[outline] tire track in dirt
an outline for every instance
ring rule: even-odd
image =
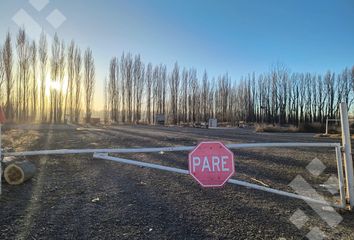
[[[27,207],[26,216],[25,214],[23,225],[16,236],[16,239],[27,239],[29,238],[34,218],[37,216],[41,206],[42,190],[45,183],[44,182],[45,176],[47,171],[46,171],[48,156],[40,157],[39,164],[39,169],[37,170],[36,179],[37,180],[32,189],[32,196],[30,201]],[[49,147],[52,137],[52,130],[48,130],[44,138],[41,142],[45,142],[44,148]]]
[[[46,216],[48,224],[47,230],[56,236],[61,238],[72,239],[89,239],[89,232],[86,226],[94,226],[95,222],[92,216],[97,215],[96,211],[91,200],[96,197],[95,190],[98,190],[95,186],[95,179],[97,179],[98,170],[94,167],[89,167],[92,163],[92,158],[85,155],[67,155],[63,156],[51,156],[50,160],[54,163],[51,164],[50,171],[53,175],[48,177],[48,186],[49,192],[42,204],[43,206],[41,215]],[[61,132],[54,135],[49,145],[50,148],[58,148],[58,146],[67,146],[70,140],[69,146],[74,141],[84,147],[86,143],[82,141],[80,134],[72,134],[72,132]],[[37,232],[41,236],[51,236],[49,233]]]

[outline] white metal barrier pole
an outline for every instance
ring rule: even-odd
[[[337,164],[338,180],[339,180],[338,185],[339,183],[340,202],[342,207],[345,208],[346,204],[346,195],[345,190],[343,169],[342,158],[341,148],[342,147],[338,146],[336,148],[335,146]]]
[[[344,208],[344,206],[328,202],[323,200],[310,198],[310,197],[303,196],[293,193],[291,193],[271,188],[234,179],[229,179],[228,182],[229,183],[246,187],[254,189],[272,193],[293,198],[307,201],[327,206],[332,206],[338,208]],[[112,161],[138,166],[161,170],[178,173],[185,174],[189,174],[189,171],[187,170],[155,164],[151,163],[143,162],[127,159],[116,157],[109,156],[104,153],[96,153],[92,156],[95,158]]]
[[[144,167],[161,170],[178,173],[185,174],[189,174],[189,171],[187,170],[171,167],[155,164],[151,163],[143,162],[127,159],[117,157],[113,157],[109,156],[106,154],[99,153],[95,153],[93,156],[94,158],[98,158],[113,161],[128,164],[137,166]]]
[[[24,156],[47,155],[54,155],[77,154],[110,153],[143,153],[164,152],[187,151],[193,150],[196,146],[177,146],[175,147],[166,147],[138,148],[102,149],[69,149],[47,150],[30,151],[20,152],[8,152],[4,153],[4,156]],[[303,143],[252,143],[230,144],[225,145],[230,149],[236,149],[259,148],[276,148],[287,147],[291,148],[306,147],[323,147],[323,148],[340,146],[340,143]]]
[[[347,191],[347,196],[349,200],[350,206],[352,209],[354,206],[354,182],[353,165],[351,151],[351,141],[348,116],[347,108],[347,104],[343,101],[340,105],[341,120],[342,140],[342,144],[344,152],[344,163],[346,177]]]

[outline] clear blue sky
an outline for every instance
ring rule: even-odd
[[[294,72],[324,72],[328,70],[339,71],[354,64],[354,0],[324,0],[320,1],[296,0],[194,0],[177,0],[173,1],[159,0],[94,1],[84,0],[49,0],[49,4],[39,12],[32,7],[28,0],[2,0],[0,4],[0,40],[3,41],[6,31],[16,32],[18,27],[11,18],[21,7],[32,16],[50,34],[54,33],[53,27],[46,22],[46,16],[54,9],[60,10],[67,19],[57,30],[59,36],[69,42],[72,38],[84,49],[89,46],[92,48],[96,61],[98,86],[102,82],[108,70],[109,59],[113,56],[120,56],[123,51],[129,51],[140,54],[145,62],[164,63],[170,68],[176,60],[182,66],[197,68],[200,75],[205,68],[211,77],[227,72],[235,79],[252,72],[261,73],[268,71],[271,64],[281,61]]]

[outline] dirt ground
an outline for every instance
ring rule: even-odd
[[[354,213],[340,211],[343,221],[333,229],[308,205],[303,201],[229,184],[217,189],[204,189],[190,176],[183,175],[121,164],[98,159],[93,159],[92,155],[67,155],[57,156],[27,157],[39,168],[35,177],[19,186],[3,185],[3,193],[0,199],[0,239],[303,239],[312,228],[317,227],[326,235],[326,239],[354,239]],[[68,125],[17,125],[4,127],[3,148],[16,151],[48,149],[77,148],[114,148],[194,145],[203,140],[219,140],[225,143],[281,142],[335,142],[339,140],[314,138],[314,134],[255,133],[253,129],[200,129],[177,127],[145,126],[125,126],[91,127]],[[273,188],[290,191],[289,183],[299,174],[320,193],[328,197],[331,196],[322,185],[328,178],[337,173],[334,149],[294,148],[258,149],[234,150],[236,173],[233,178],[257,184],[261,182]],[[125,154],[120,156],[131,159],[187,169],[187,151],[161,154]],[[326,165],[325,171],[318,177],[313,177],[305,167],[316,157]],[[299,230],[289,219],[300,208],[307,216],[309,221]],[[339,195],[334,195],[331,200],[336,201]]]

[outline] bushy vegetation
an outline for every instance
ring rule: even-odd
[[[303,123],[298,126],[292,125],[285,125],[279,126],[281,125],[265,124],[256,124],[255,128],[256,132],[275,132],[292,133],[296,132],[315,133],[324,133],[325,131],[325,125],[318,123]],[[337,131],[333,128],[332,127],[330,133],[337,133]]]

